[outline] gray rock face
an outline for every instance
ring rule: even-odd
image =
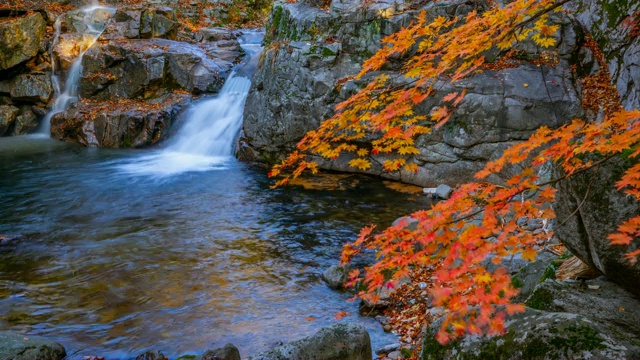
[[[0,334],[0,359],[23,360],[61,360],[67,355],[62,345],[52,341],[39,337],[25,335],[2,331]]]
[[[34,57],[38,52],[40,48],[40,44],[44,37],[46,30],[46,22],[40,13],[33,13],[25,16],[0,22],[0,70],[8,69]]]
[[[615,184],[620,178],[624,170],[633,165],[623,158],[615,158],[607,163],[602,165],[598,171],[589,171],[573,177],[569,180],[559,183],[555,207],[559,221],[566,221],[564,226],[556,229],[555,233],[565,246],[584,263],[606,275],[610,280],[619,284],[636,295],[640,297],[640,263],[632,264],[623,256],[630,250],[624,246],[612,246],[606,236],[617,231],[617,226],[623,221],[640,213],[640,204],[631,197],[615,189]]]
[[[10,105],[2,105],[0,108],[0,136],[4,135],[9,128],[12,124],[18,115],[20,111],[18,108]]]
[[[357,1],[346,3],[335,0],[329,13],[301,2],[293,4],[277,2],[267,30],[268,40],[277,43],[266,49],[246,103],[243,128],[245,137],[244,142],[253,148],[256,158],[250,160],[275,161],[289,152],[306,132],[316,128],[321,121],[332,116],[334,106],[366,83],[366,79],[346,82],[339,88],[335,85],[338,79],[359,73],[361,62],[379,49],[381,37],[394,32],[407,25],[415,14],[412,10],[385,19],[375,14],[400,12],[402,5],[396,3],[378,2],[368,8]],[[406,172],[386,173],[380,164],[386,159],[381,155],[372,157],[372,168],[366,172],[426,187],[442,184],[455,184],[470,180],[475,172],[483,167],[485,162],[497,156],[509,145],[525,139],[540,126],[556,127],[583,114],[578,90],[574,82],[569,60],[577,54],[582,35],[576,23],[567,18],[557,18],[563,36],[556,50],[561,61],[554,68],[524,63],[520,67],[482,73],[456,84],[457,89],[443,83],[435,97],[416,107],[416,114],[429,114],[442,97],[455,90],[467,89],[467,94],[448,124],[438,131],[416,139],[421,153],[412,159],[420,166],[418,173]],[[428,16],[449,16],[471,9],[462,2],[454,1],[440,4],[430,3],[424,6]],[[320,160],[321,167],[342,171],[358,171],[346,165],[352,157],[345,155],[332,162]],[[405,81],[392,71],[386,71],[398,83]]]
[[[568,313],[548,313],[532,309],[528,309],[523,313],[515,315],[508,320],[506,335],[489,338],[488,337],[470,336],[443,346],[436,341],[433,336],[441,322],[437,321],[428,329],[421,356],[422,360],[435,360],[454,359],[477,360],[490,358],[503,360],[542,359],[568,360],[579,359],[603,360],[624,359],[635,359],[633,353],[629,353],[626,342],[616,337],[614,332],[582,316]]]
[[[581,315],[606,328],[615,329],[618,337],[628,342],[627,346],[636,356],[640,358],[640,344],[634,341],[640,337],[640,300],[636,297],[619,286],[601,277],[584,283],[571,281],[558,282],[551,280],[547,280],[537,285],[527,301],[528,306],[535,306],[536,309],[553,312],[563,312]]]
[[[341,323],[322,329],[312,336],[280,346],[270,351],[249,357],[249,360],[370,360],[372,357],[372,352],[369,335],[364,327],[350,323]]]
[[[126,98],[135,98],[152,99],[163,95],[173,89],[182,89],[192,93],[214,92],[219,90],[233,65],[233,60],[241,55],[240,48],[229,48],[225,51],[219,51],[216,43],[211,43],[204,49],[193,44],[162,39],[153,39],[139,41],[113,40],[106,44],[95,46],[86,53],[83,59],[84,72],[79,85],[79,93],[81,97],[99,100]]]
[[[135,101],[121,101],[118,105],[84,100],[74,105],[64,112],[55,115],[51,121],[51,136],[55,139],[73,142],[88,146],[95,146],[113,148],[122,148],[147,146],[155,143],[161,139],[167,134],[178,111],[190,101],[190,95],[170,94],[160,101],[153,102]]]

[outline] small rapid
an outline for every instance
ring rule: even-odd
[[[82,24],[84,28],[79,34],[74,45],[78,51],[78,55],[71,65],[67,72],[64,88],[61,87],[60,78],[56,73],[57,67],[53,50],[60,42],[62,20],[65,15],[62,15],[57,18],[54,25],[54,36],[51,48],[52,79],[52,83],[54,90],[54,103],[52,108],[44,117],[38,133],[44,136],[49,136],[51,119],[55,115],[66,110],[72,102],[78,101],[78,87],[82,71],[82,60],[86,52],[95,44],[106,28],[111,18],[115,13],[115,8],[107,7],[95,4],[78,10],[83,14]]]

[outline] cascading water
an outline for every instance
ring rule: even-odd
[[[245,102],[251,83],[249,79],[234,72],[228,78],[217,96],[213,98],[200,100],[187,112],[184,124],[164,149],[154,154],[144,156],[131,163],[121,165],[120,169],[132,174],[165,176],[177,174],[189,171],[204,171],[224,168],[226,163],[232,159],[233,146],[241,127]],[[257,54],[261,48],[259,44],[245,42],[242,46],[251,60],[238,68],[239,73],[250,75],[257,59]]]
[[[106,28],[109,20],[115,13],[115,9],[98,5],[93,5],[79,10],[80,14],[83,14],[82,22],[83,28],[77,41],[78,55],[69,68],[63,92],[60,86],[60,82],[59,78],[56,74],[56,64],[53,49],[60,41],[62,17],[66,15],[62,15],[55,21],[55,30],[54,39],[52,45],[51,61],[52,65],[52,83],[54,90],[54,103],[52,108],[44,117],[39,133],[49,135],[51,118],[56,114],[66,110],[71,103],[78,100],[78,86],[82,71],[82,59],[87,50],[91,48],[97,41]]]

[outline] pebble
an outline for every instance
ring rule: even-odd
[[[402,355],[400,351],[393,351],[387,355],[388,358],[394,360],[402,358]]]

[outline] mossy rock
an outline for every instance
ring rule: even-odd
[[[62,345],[53,341],[41,337],[26,335],[4,331],[0,333],[0,359],[25,360],[62,360],[66,355],[66,351]]]
[[[465,360],[528,360],[563,359],[627,359],[626,347],[612,339],[610,332],[599,325],[579,315],[564,313],[548,313],[528,308],[524,313],[518,314],[509,319],[506,335],[491,337],[469,336],[442,346],[435,340],[434,335],[442,321],[436,321],[429,329],[426,335],[421,356],[422,360],[448,359]]]

